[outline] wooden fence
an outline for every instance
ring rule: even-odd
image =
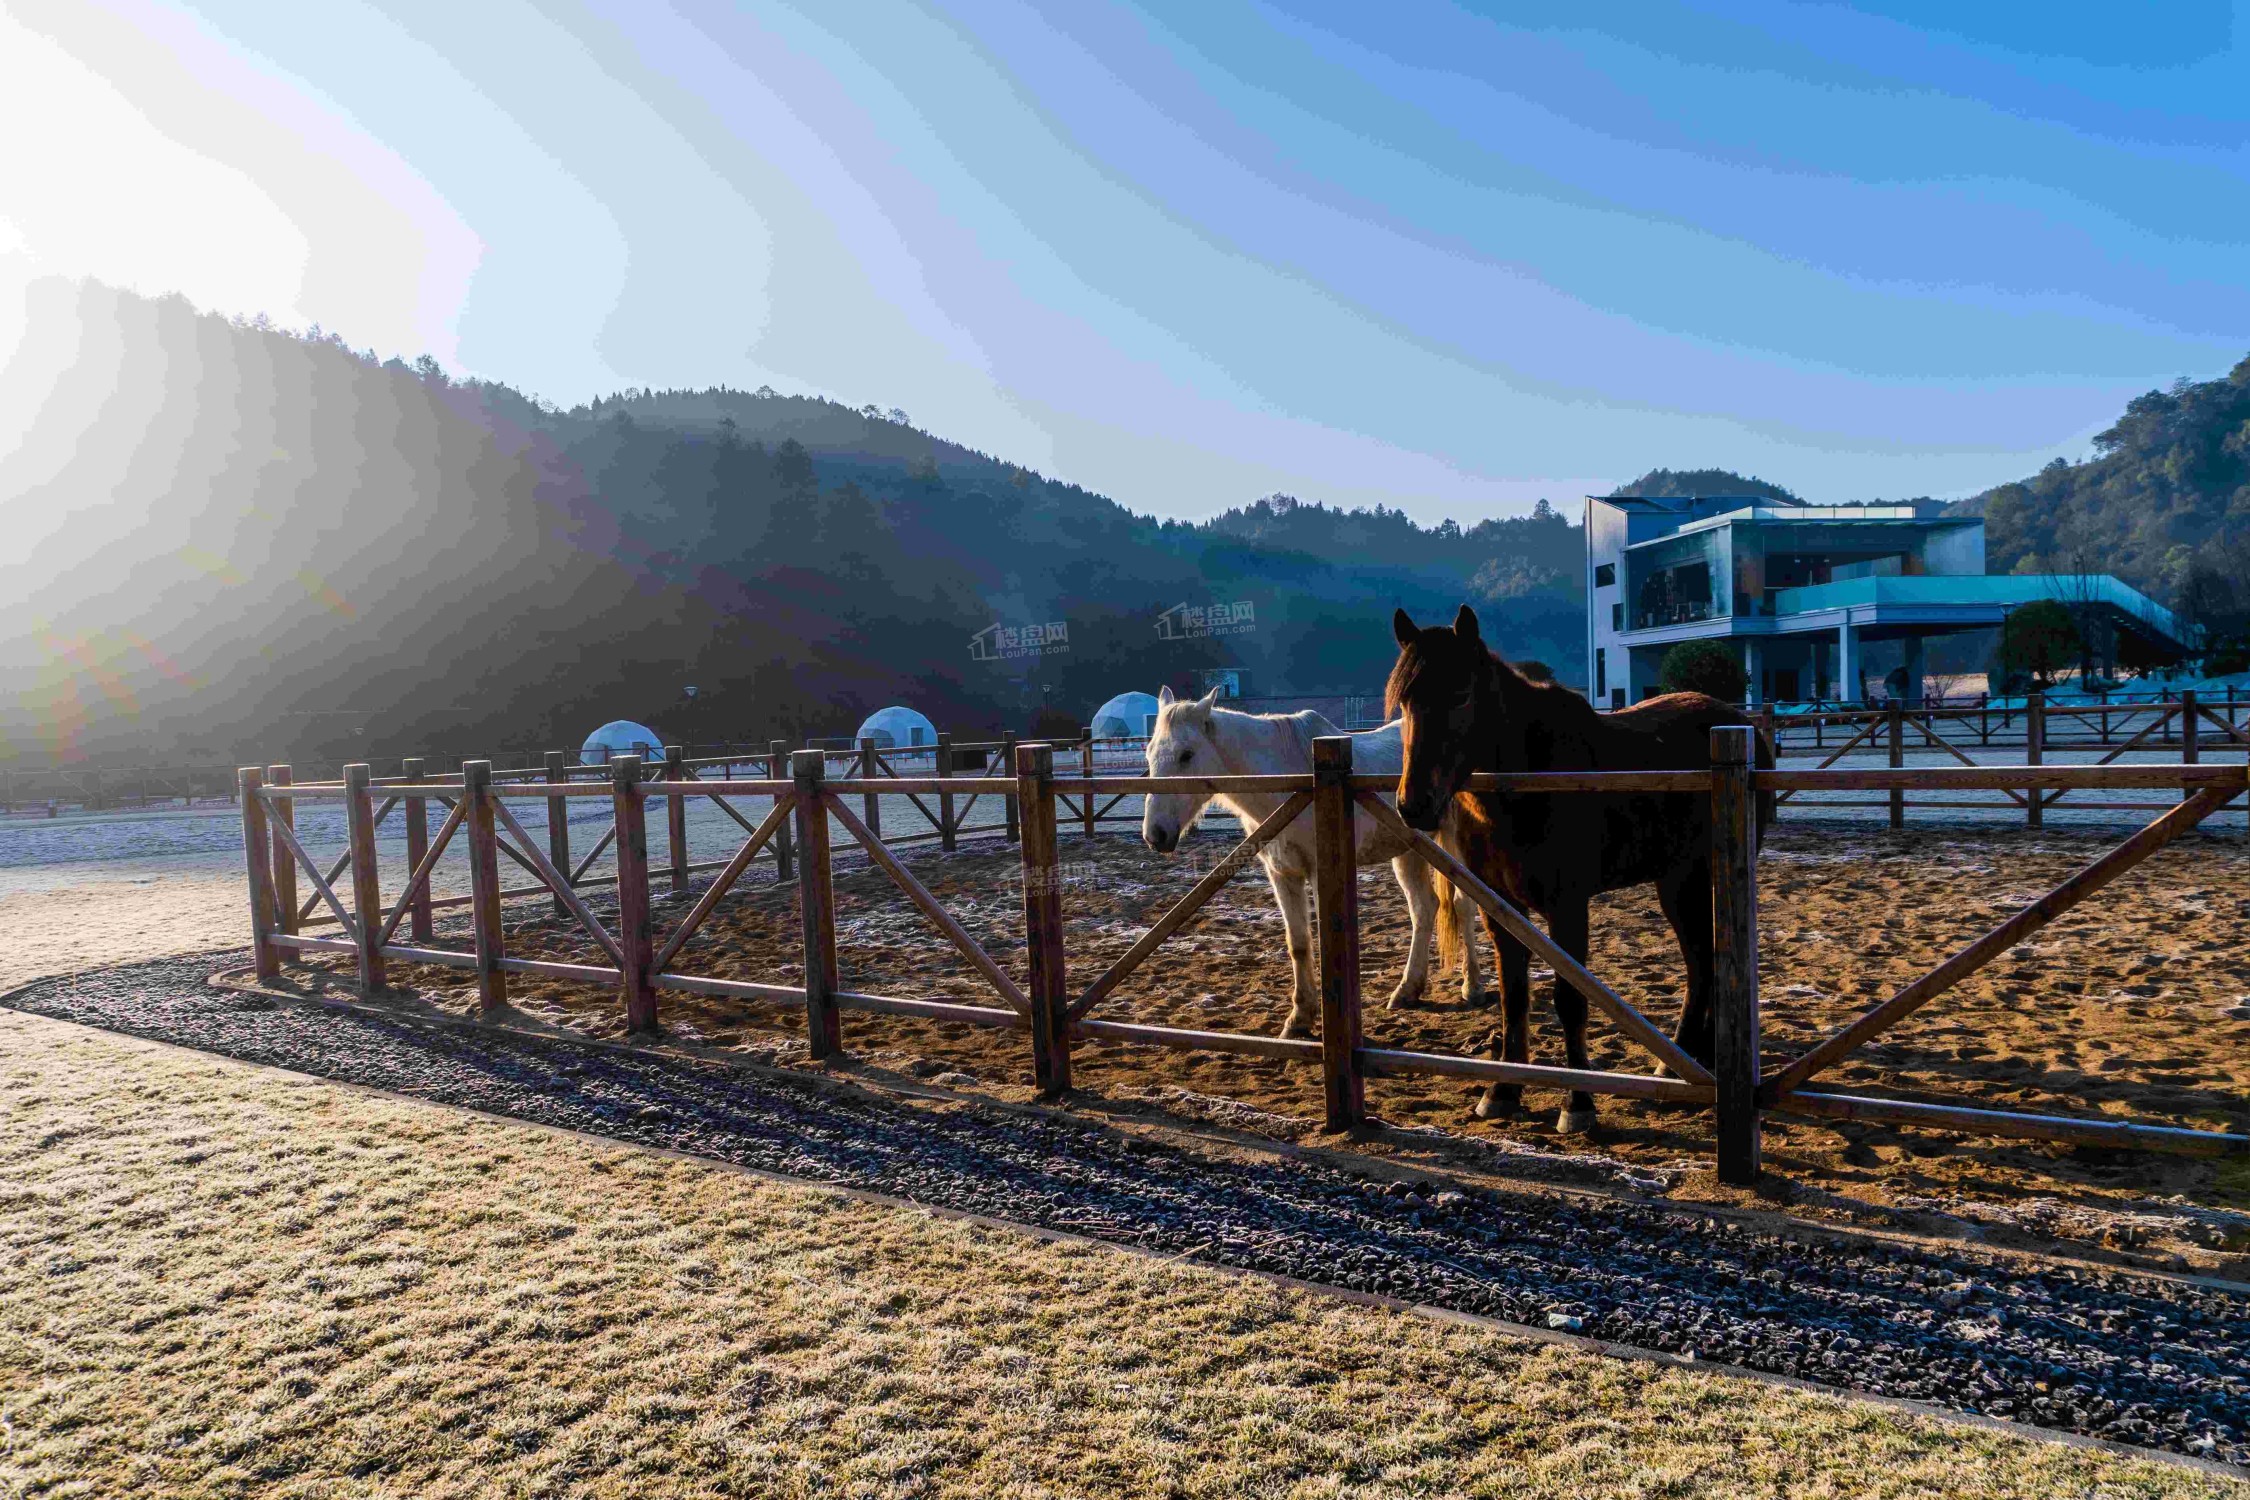
[[[393,959],[473,970],[486,1013],[505,1005],[510,972],[612,987],[631,1030],[653,1028],[663,992],[686,992],[803,1009],[814,1056],[838,1052],[843,1012],[893,1013],[1029,1033],[1033,1079],[1050,1095],[1071,1088],[1073,1043],[1100,1040],[1278,1058],[1321,1069],[1331,1129],[1362,1123],[1366,1077],[1437,1075],[1662,1100],[1715,1111],[1721,1177],[1747,1183],[1759,1174],[1759,1117],[1773,1113],[1955,1128],[1985,1134],[2202,1153],[2250,1150],[2248,1135],[1870,1097],[1808,1088],[1820,1075],[2247,791],[2245,768],[2229,765],[1944,767],[1889,770],[1756,770],[1748,728],[1714,730],[1711,771],[1478,775],[1471,788],[1520,795],[1669,793],[1713,799],[1716,1060],[1707,1068],[1428,836],[1407,827],[1385,799],[1391,778],[1353,775],[1349,737],[1318,739],[1311,775],[1164,777],[1103,774],[1089,751],[1067,777],[1046,743],[1005,746],[1014,774],[956,774],[946,745],[929,776],[885,770],[886,752],[770,749],[760,776],[739,780],[726,768],[621,756],[596,779],[555,762],[538,781],[499,778],[487,762],[467,762],[459,778],[377,781],[355,764],[336,782],[297,785],[250,767],[238,772],[256,972],[270,978],[292,951],[352,954],[363,989],[380,989]],[[1770,1072],[1764,1070],[1759,1010],[1756,806],[1760,792],[1997,790],[2032,797],[2083,789],[2164,790],[2183,797],[2138,832],[1848,1025]],[[1405,839],[1665,1071],[1657,1074],[1588,1070],[1366,1046],[1361,1032],[1354,805]],[[1318,1041],[1167,1027],[1100,1017],[1101,1004],[1291,821],[1314,816],[1322,1023]],[[1073,990],[1062,911],[1061,836],[1093,834],[1103,809],[1127,797],[1182,791],[1280,793],[1287,799],[1099,975]],[[941,840],[958,830],[949,799],[998,798],[1008,805],[1007,833],[1020,843],[1027,968],[1020,985],[902,863],[865,813],[872,785],[923,810]],[[831,838],[838,827],[948,941],[998,1005],[848,990],[836,954]],[[790,984],[697,974],[687,962],[695,935],[733,885],[761,854],[798,885],[804,975]],[[726,806],[746,836],[690,909],[661,934],[651,913],[652,880],[688,890],[685,855],[681,809],[694,797]],[[564,964],[504,952],[500,905],[511,894],[544,892],[599,945],[607,964]],[[608,800],[617,910],[607,924],[578,895],[587,861],[572,867],[563,812],[574,797]],[[429,877],[453,838],[467,839],[471,947],[436,947]],[[343,799],[349,847],[324,868],[296,837],[293,809],[307,799]],[[395,809],[406,818],[407,881],[387,897],[379,886],[375,827]],[[509,804],[547,799],[550,846],[542,851]],[[651,869],[647,823],[652,804],[667,820],[669,864]],[[310,936],[301,929],[315,907],[326,906],[341,936]],[[539,882],[512,893],[499,882],[504,858]],[[772,799],[756,824],[730,805],[734,798]],[[446,809],[435,836],[427,831],[431,803]],[[335,882],[350,871],[349,906]],[[298,906],[296,876],[313,888]],[[858,774],[830,777],[840,759]]]
[[[1991,749],[2021,749],[2026,766],[2043,766],[2049,753],[2094,754],[2094,766],[2109,766],[2134,753],[2177,753],[2183,764],[2200,765],[2207,746],[2235,754],[2250,750],[2250,728],[2243,720],[2250,701],[2238,701],[2233,693],[2214,705],[2190,689],[2166,700],[2119,704],[2049,705],[2042,694],[1999,706],[1915,707],[1897,701],[1872,710],[1796,715],[1779,715],[1769,708],[1753,711],[1780,759],[1816,757],[1824,770],[1853,755],[1886,754],[1890,767],[1903,769],[1910,754],[1924,754],[1972,767],[1979,764],[1973,752]],[[1887,807],[1891,826],[1902,827],[1909,808],[1991,811],[2021,810],[2028,827],[2042,827],[2046,812],[2060,804],[2073,788],[2001,788],[2002,797],[1971,801],[1913,798],[1905,787],[1894,786],[1879,800],[1829,798],[1803,806],[1821,808]],[[2104,812],[2161,812],[2167,802],[2109,800],[2099,805]],[[1785,807],[1794,794],[1781,794]]]

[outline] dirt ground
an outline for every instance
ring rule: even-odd
[[[2191,834],[1826,1075],[1831,1087],[2021,1110],[2250,1131],[2250,846],[2234,831]],[[1767,1128],[1768,1190],[1794,1212],[2119,1251],[2221,1275],[2250,1270],[2250,1163],[1973,1138],[1926,1130],[1775,1120]],[[1959,827],[1903,831],[1786,821],[1770,838],[1761,866],[1763,1000],[1769,1069],[1910,981],[2115,842],[2120,833]],[[1633,1191],[1726,1200],[1711,1174],[1709,1117],[1681,1107],[1606,1098],[1592,1138],[1558,1138],[1551,1125],[1558,1094],[1530,1091],[1531,1118],[1490,1124],[1470,1116],[1476,1085],[1448,1079],[1370,1080],[1370,1112],[1393,1128],[1354,1148],[1510,1175],[1579,1169]],[[1181,1027],[1273,1033],[1286,1009],[1289,973],[1279,914],[1253,868],[1093,1014]],[[1084,1107],[1152,1110],[1292,1141],[1320,1133],[1320,1078],[1311,1066],[1082,1040],[1073,1054]],[[1126,836],[1064,845],[1070,984],[1080,990],[1231,844],[1213,834],[1166,858]],[[839,868],[837,938],[845,988],[1001,1004],[879,870]],[[1457,973],[1442,974],[1423,1003],[1388,1011],[1383,1004],[1404,962],[1406,910],[1386,867],[1361,873],[1369,1044],[1484,1055],[1497,1019],[1489,1002],[1462,1004]],[[1009,1099],[1029,1097],[1029,1054],[1022,1033],[848,1012],[845,1043],[861,1064]],[[684,973],[801,983],[795,893],[761,870],[729,897],[671,967]],[[1018,854],[988,842],[952,855],[918,849],[907,863],[1019,983],[1023,962]],[[1592,969],[1667,1028],[1678,1008],[1678,952],[1647,889],[1609,897],[1597,907]],[[659,998],[669,1036],[785,1062],[802,1055],[802,1017],[789,1008],[666,993]],[[511,975],[512,998],[528,1018],[606,1037],[623,1029],[613,996],[596,986]],[[526,907],[506,936],[513,954],[605,963],[591,939]],[[475,992],[459,971],[394,968],[394,980],[449,1010],[473,1009]],[[1597,1066],[1647,1072],[1651,1065],[1596,1015],[1591,1039]],[[1534,1059],[1561,1061],[1541,970],[1535,972]],[[657,907],[659,943],[686,908],[676,899]]]

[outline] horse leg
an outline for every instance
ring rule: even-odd
[[[1710,874],[1707,862],[1694,861],[1686,871],[1658,884],[1659,902],[1676,936],[1684,960],[1686,996],[1673,1039],[1692,1057],[1708,1066],[1715,1050],[1711,996],[1714,966]]]
[[[1487,916],[1484,927],[1496,953],[1502,988],[1502,1024],[1497,1054],[1501,1061],[1528,1062],[1529,950],[1524,944],[1495,926]],[[1521,1085],[1495,1083],[1489,1086],[1474,1110],[1477,1117],[1485,1119],[1507,1118],[1521,1113]]]
[[[1484,991],[1476,943],[1476,926],[1479,910],[1467,895],[1455,888],[1451,890],[1456,929],[1459,935],[1462,970],[1462,997],[1465,1004],[1475,1004]]]
[[[1437,897],[1434,878],[1427,864],[1417,856],[1409,853],[1390,862],[1407,904],[1411,921],[1407,963],[1401,979],[1387,1001],[1386,1008],[1394,1009],[1421,999],[1427,989],[1431,947],[1437,912]]]
[[[1564,1032],[1567,1065],[1574,1070],[1591,1070],[1585,1038],[1589,1004],[1582,994],[1557,974],[1553,982],[1552,1005]],[[1588,901],[1581,897],[1558,900],[1550,913],[1550,936],[1564,952],[1584,965],[1590,946],[1590,918]],[[1598,1122],[1593,1097],[1583,1090],[1573,1090],[1557,1120],[1557,1129],[1564,1134],[1581,1134],[1592,1130]]]
[[[1297,876],[1268,866],[1269,881],[1283,919],[1292,966],[1292,1006],[1278,1034],[1284,1038],[1314,1034],[1318,1014],[1318,986],[1313,963],[1313,933],[1308,908],[1309,883]]]

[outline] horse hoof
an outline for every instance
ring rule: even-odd
[[[1592,1106],[1581,1110],[1564,1109],[1557,1117],[1556,1128],[1562,1135],[1581,1135],[1591,1133],[1599,1122],[1597,1112]]]
[[[1520,1100],[1498,1100],[1488,1092],[1478,1099],[1473,1111],[1476,1118],[1484,1120],[1508,1120],[1520,1117],[1524,1113]]]

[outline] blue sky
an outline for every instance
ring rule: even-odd
[[[1606,488],[1651,467],[1732,466],[1823,499],[1967,493],[2085,448],[2129,396],[2182,375],[2209,377],[2250,353],[2250,6],[1636,5],[1100,4],[517,4],[13,4],[0,18],[0,127],[57,143],[0,163],[0,344],[29,277],[85,274],[441,360],[567,404],[626,385],[764,384],[907,409],[919,426],[1168,515],[1200,516],[1269,491],[1469,520]]]

